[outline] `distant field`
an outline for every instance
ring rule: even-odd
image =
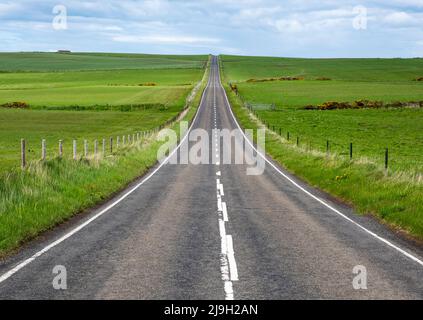
[[[236,83],[242,96],[247,100],[253,103],[261,103],[274,104],[279,108],[301,108],[308,104],[318,104],[328,101],[350,102],[361,99],[380,100],[385,102],[404,101],[423,101],[423,82],[413,81],[417,78],[423,77],[423,59],[300,59],[278,58],[245,57],[223,56],[225,74],[228,80]],[[262,79],[286,76],[304,77],[304,80],[294,81],[279,81],[252,83],[245,82],[250,79]],[[329,78],[329,81],[315,80],[320,78]]]
[[[326,140],[330,140],[334,152],[347,153],[350,141],[354,144],[356,156],[369,157],[383,165],[385,147],[391,150],[391,169],[423,172],[423,109],[377,109],[316,111],[312,110],[299,110],[308,105],[314,105],[329,101],[350,102],[366,99],[386,101],[423,101],[423,82],[414,81],[419,75],[423,75],[423,59],[292,59],[222,56],[225,82],[235,82],[244,100],[255,105],[259,116],[273,127],[282,128],[284,137],[289,130],[295,140],[298,135],[302,143],[311,143],[316,149],[325,150]],[[304,80],[291,81],[245,82],[249,79],[265,79],[284,76],[304,77]],[[316,81],[320,76],[332,79],[328,81]],[[268,110],[271,103],[276,105],[275,111]]]
[[[145,104],[159,104],[170,105],[185,95],[202,76],[204,57],[202,62],[197,61],[195,56],[193,61],[189,61],[187,56],[183,59],[144,56],[138,57],[90,55],[42,54],[0,54],[0,70],[10,70],[22,68],[22,70],[49,70],[44,72],[12,72],[0,73],[0,104],[17,101],[22,101],[34,106],[71,106]],[[63,68],[68,71],[56,71],[52,68]],[[74,71],[86,66],[84,70]],[[101,68],[109,68],[114,70],[105,70]],[[6,56],[6,63],[2,60]],[[130,67],[132,69],[118,69]]]
[[[252,78],[261,78],[287,76],[303,76],[308,80],[314,79],[320,77],[328,77],[334,80],[361,81],[411,81],[418,77],[423,77],[423,58],[417,59],[305,59],[291,58],[257,57],[221,56],[224,63],[225,73],[232,81],[245,81]]]
[[[68,54],[46,53],[0,53],[0,72],[32,71],[35,72],[58,71],[83,70],[100,70],[123,69],[166,69],[173,68],[201,68],[207,59],[207,56],[188,56],[166,55],[128,54],[90,53],[76,53]]]
[[[300,109],[307,105],[317,105],[328,101],[349,102],[365,99],[370,100],[383,101],[387,103],[398,101],[408,102],[411,101],[423,101],[423,84],[415,81],[385,82],[334,81],[281,81],[277,82],[268,82],[252,84],[248,83],[238,84],[239,90],[243,97],[248,101],[255,103],[275,104],[280,109],[286,109],[291,108]]]
[[[57,154],[57,143],[60,138],[65,141],[65,152],[70,153],[70,141],[74,139],[99,139],[151,129],[165,122],[182,110],[187,96],[194,86],[203,76],[207,56],[176,56],[113,54],[67,54],[45,53],[0,53],[0,104],[15,102],[25,102],[30,106],[30,110],[13,110],[0,107],[0,173],[19,165],[19,140],[24,137],[28,142],[30,159],[38,159],[40,155],[40,139],[47,139],[49,154]],[[114,107],[140,105],[145,106],[132,112],[124,112]],[[89,111],[74,111],[82,108]],[[78,146],[82,147],[82,140]]]

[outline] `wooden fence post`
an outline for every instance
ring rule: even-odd
[[[124,140],[126,139],[125,134],[122,138],[122,143],[124,147],[126,141]]]
[[[24,169],[25,169],[26,165],[26,144],[25,139],[21,139],[21,168]]]
[[[120,137],[118,136],[117,136],[116,140],[116,144],[117,150],[119,147],[120,141]]]
[[[44,139],[42,139],[42,154],[41,154],[43,162],[45,159],[46,161],[46,140]]]
[[[114,138],[110,137],[110,152],[112,155],[113,151],[113,139]]]
[[[350,160],[354,159],[353,158],[353,145],[354,144],[350,143]]]
[[[106,151],[106,139],[103,138],[102,141],[102,152],[103,156],[105,155]]]
[[[289,142],[290,138],[290,134],[291,133],[287,132],[287,139]]]
[[[73,159],[76,160],[77,160],[77,141],[75,140],[73,140]]]
[[[299,138],[297,135],[296,145],[298,148],[299,144]]]
[[[59,140],[59,157],[62,158],[63,156],[63,141],[61,140]]]

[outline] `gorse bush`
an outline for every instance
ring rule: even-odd
[[[282,81],[295,81],[304,80],[304,78],[299,76],[282,76],[284,77],[273,78],[255,79],[253,78],[246,81],[247,83],[262,82]]]
[[[11,103],[7,103],[0,105],[1,107],[6,108],[24,109],[28,109],[30,107],[28,103],[24,102],[9,102]]]
[[[411,107],[418,108],[423,107],[423,101],[419,101],[403,102],[397,101],[389,103],[385,103],[381,101],[358,100],[353,102],[339,102],[333,101],[325,102],[319,105],[307,105],[302,109],[309,110],[326,110],[349,109],[366,109],[389,108],[400,108]]]

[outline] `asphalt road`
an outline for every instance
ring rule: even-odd
[[[423,299],[423,250],[396,235],[369,217],[358,216],[349,208],[333,201],[325,194],[306,185],[283,170],[267,163],[263,174],[254,176],[246,174],[247,165],[222,164],[223,144],[218,144],[216,153],[215,128],[237,129],[237,125],[232,115],[220,83],[217,64],[214,57],[208,86],[192,128],[204,128],[210,136],[210,164],[165,164],[154,169],[154,174],[138,181],[129,189],[90,213],[47,234],[0,264],[0,298],[7,299],[274,299]],[[67,272],[67,290],[56,290],[53,286],[53,267],[63,265]],[[355,266],[364,266],[367,277],[359,267],[360,284],[368,288],[355,289],[353,283]],[[233,146],[241,146],[243,140],[235,139]],[[182,145],[194,146],[187,138]]]

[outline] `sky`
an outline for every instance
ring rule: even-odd
[[[221,54],[302,57],[423,57],[423,0],[271,0],[69,0],[0,0],[0,51],[53,51],[64,49],[81,52],[110,52],[188,54]]]

